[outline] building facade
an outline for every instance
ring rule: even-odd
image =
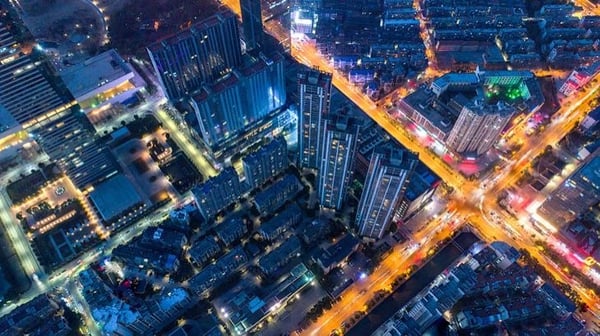
[[[283,136],[280,136],[275,138],[267,144],[263,146],[258,150],[246,156],[242,161],[243,169],[246,181],[252,189],[261,185],[270,178],[274,177],[282,172],[287,168],[289,164],[287,156],[287,144]]]
[[[303,168],[319,169],[320,157],[318,152],[322,129],[321,125],[322,118],[329,113],[332,84],[332,74],[318,71],[319,70],[311,70],[298,73],[298,85],[299,107],[298,115],[299,117],[299,134],[298,138],[299,158],[299,166]]]
[[[229,167],[222,170],[220,174],[193,188],[192,191],[197,205],[202,216],[207,220],[212,219],[218,212],[237,200],[242,194],[245,191],[234,168]]]
[[[255,49],[262,43],[264,36],[261,11],[261,0],[240,0],[240,4],[242,17],[242,26],[247,50]]]
[[[394,218],[398,207],[404,195],[412,175],[419,162],[416,155],[407,151],[395,150],[387,148],[381,148],[374,151],[371,157],[368,171],[365,181],[363,190],[357,211],[356,222],[361,236],[377,239],[381,238],[388,228]]]
[[[198,132],[205,144],[212,148],[216,147],[248,129],[266,117],[272,112],[280,108],[285,102],[286,95],[283,70],[283,57],[279,54],[274,54],[272,58],[261,56],[253,61],[251,65],[230,73],[211,85],[205,85],[191,97],[190,102],[195,113],[198,125]]]
[[[485,154],[497,141],[501,133],[510,121],[516,111],[512,106],[499,102],[495,105],[488,105],[475,101],[463,107],[446,141],[448,146],[459,153],[474,153],[477,155]]]
[[[167,97],[173,101],[179,101],[201,88],[204,83],[213,81],[227,73],[242,63],[242,56],[239,33],[235,14],[229,11],[222,11],[211,17],[195,24],[189,28],[175,35],[152,44],[147,49],[152,64],[158,76],[159,81]]]
[[[319,160],[318,185],[318,196],[322,207],[340,209],[346,197],[347,189],[352,179],[356,148],[360,127],[356,119],[343,115],[331,115],[324,118],[322,125],[322,133],[319,142],[319,150],[320,156]]]

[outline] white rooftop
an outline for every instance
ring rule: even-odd
[[[60,72],[61,76],[69,90],[76,99],[96,89],[130,74],[133,72],[131,66],[125,62],[121,56],[113,49],[95,56],[81,63],[71,66]]]

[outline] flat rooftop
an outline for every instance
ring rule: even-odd
[[[583,179],[587,180],[589,183],[593,185],[595,189],[600,189],[600,156],[596,156],[583,166],[580,171],[575,174]]]
[[[112,219],[133,206],[139,203],[143,202],[142,198],[136,190],[133,184],[122,174],[118,174],[95,187],[95,190],[91,192],[89,197],[104,220],[108,221]]]
[[[132,69],[114,49],[112,49],[95,56],[81,63],[71,66],[59,73],[71,93],[76,98],[80,97],[94,90],[131,73]]]

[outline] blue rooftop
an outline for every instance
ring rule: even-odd
[[[348,234],[326,249],[319,258],[323,267],[327,268],[333,265],[337,265],[341,262],[353,252],[356,247],[360,242],[357,238],[350,234]]]
[[[89,197],[104,220],[109,221],[135,205],[139,203],[143,202],[142,198],[136,190],[133,184],[122,174],[118,174],[96,186],[94,190],[90,193]]]
[[[589,183],[596,189],[600,189],[600,156],[596,156],[582,167],[582,169],[576,174],[585,180]]]

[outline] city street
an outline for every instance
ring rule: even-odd
[[[495,223],[487,221],[482,215],[484,211],[502,212],[495,199],[500,191],[511,186],[519,179],[523,166],[537,156],[549,145],[554,145],[575,127],[576,123],[589,112],[589,103],[596,95],[599,85],[583,92],[579,92],[569,99],[569,104],[563,104],[555,116],[560,116],[538,137],[527,138],[524,134],[516,134],[512,139],[529,139],[514,157],[519,159],[514,163],[509,164],[482,180],[471,182],[453,170],[441,159],[431,151],[423,146],[405,129],[398,127],[399,123],[391,119],[384,107],[379,107],[348,81],[344,75],[338,72],[323,58],[312,44],[296,40],[291,49],[292,56],[306,65],[334,73],[332,84],[357,105],[378,124],[408,149],[419,154],[419,158],[447,184],[456,190],[450,202],[460,209],[456,216],[468,217],[470,222],[487,241],[502,240],[518,248],[525,248],[552,274],[559,280],[570,284],[577,289],[583,300],[596,315],[600,312],[597,299],[593,297],[578,283],[566,274],[557,271],[544,255],[527,239],[521,239],[529,234],[530,228],[522,234],[516,235]],[[351,285],[342,295],[342,300],[301,334],[312,335],[328,333],[337,328],[363,306],[377,291],[389,285],[389,280],[401,273],[404,268],[417,258],[415,254],[409,255],[408,250],[397,254],[398,245],[393,253],[382,262],[382,266],[365,280],[366,288],[361,288],[360,284]],[[507,218],[506,223],[516,233],[522,232],[523,222]],[[430,245],[449,236],[450,232],[441,231],[428,241]],[[227,0],[223,2],[239,14],[236,0]],[[279,40],[287,38],[278,29],[269,33]],[[436,225],[436,221],[432,221],[424,232],[431,232]],[[558,75],[552,72],[539,72],[540,75]],[[516,127],[516,133],[524,132],[525,127]],[[429,245],[424,245],[417,251],[427,251]],[[399,255],[404,256],[398,261]],[[436,72],[433,76],[442,74]]]

